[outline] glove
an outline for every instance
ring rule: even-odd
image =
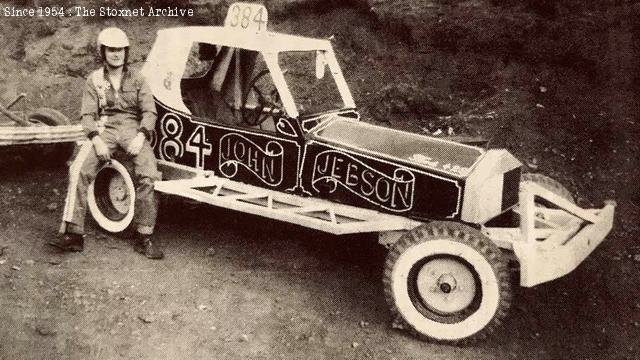
[[[138,154],[141,150],[143,146],[145,139],[145,137],[143,133],[139,132],[135,138],[131,140],[129,144],[127,149],[127,153],[133,156],[137,156]]]
[[[94,136],[91,140],[93,144],[96,154],[99,160],[105,161],[109,161],[110,159],[110,152],[108,147],[104,141],[102,140],[100,136]]]

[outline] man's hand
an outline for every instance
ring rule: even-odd
[[[109,161],[110,159],[110,152],[108,147],[104,141],[102,140],[100,136],[94,136],[91,141],[92,141],[96,154],[98,158],[99,159],[103,161]]]
[[[129,143],[127,150],[128,154],[129,154],[133,156],[137,156],[143,146],[145,138],[144,134],[139,132],[135,138]]]

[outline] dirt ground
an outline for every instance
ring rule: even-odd
[[[293,3],[274,15],[272,25],[279,31],[333,39],[343,69],[365,120],[418,132],[447,131],[490,138],[492,147],[506,147],[532,169],[552,176],[568,185],[583,206],[600,206],[607,197],[617,200],[616,223],[610,236],[577,270],[564,278],[530,289],[520,289],[504,328],[488,340],[474,346],[454,347],[423,342],[392,326],[380,283],[385,250],[370,236],[335,237],[242,214],[180,202],[162,208],[156,237],[166,245],[166,259],[152,262],[134,253],[127,239],[110,236],[90,225],[85,252],[78,254],[61,254],[44,245],[56,232],[66,189],[66,166],[33,163],[8,153],[0,159],[0,283],[0,359],[213,359],[422,359],[640,359],[640,211],[638,199],[638,100],[637,27],[621,22],[597,23],[581,9],[573,9],[574,28],[591,35],[606,30],[606,35],[586,37],[605,48],[601,63],[581,53],[600,53],[569,32],[574,62],[551,61],[561,46],[537,34],[520,31],[518,46],[497,23],[534,24],[520,29],[536,29],[541,23],[564,30],[557,17],[547,23],[518,0],[514,7],[496,8],[491,1],[466,1],[455,7],[450,1],[366,1],[368,8],[343,6],[302,8]],[[47,105],[77,119],[82,78],[95,67],[93,39],[102,26],[122,26],[134,41],[133,63],[138,66],[151,45],[155,29],[187,23],[184,19],[16,19],[0,18],[0,99],[4,104],[22,91],[29,95],[18,111]],[[474,26],[499,40],[494,45],[467,28]],[[398,12],[408,9],[424,23],[398,18]],[[452,35],[438,43],[428,33]],[[206,22],[206,15],[190,21]]]
[[[242,214],[187,204],[163,208],[157,238],[166,245],[166,260],[149,261],[133,251],[127,240],[107,235],[91,226],[84,253],[62,254],[43,244],[55,231],[66,184],[64,168],[49,169],[28,167],[18,161],[4,164],[1,171],[4,212],[0,214],[0,243],[5,247],[0,266],[0,359],[208,359],[213,358],[240,359],[454,359],[637,359],[640,336],[637,263],[627,255],[630,249],[624,249],[625,221],[619,221],[608,241],[574,273],[562,279],[531,289],[522,289],[516,294],[515,305],[503,329],[485,342],[473,346],[456,347],[424,343],[391,326],[380,279],[385,250],[371,237],[335,237]],[[639,210],[622,206],[621,213],[632,214],[637,220]]]

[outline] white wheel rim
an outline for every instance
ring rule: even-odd
[[[90,213],[98,225],[104,230],[115,233],[123,231],[130,225],[133,219],[136,194],[135,193],[135,187],[131,178],[126,168],[116,160],[112,160],[110,164],[103,167],[98,173],[95,179],[97,179],[105,169],[113,169],[116,173],[109,181],[107,189],[108,193],[101,196],[107,196],[114,210],[125,217],[116,220],[112,219],[102,212],[97,202],[95,191],[95,180],[90,185],[88,189],[88,205]]]
[[[476,282],[473,274],[468,267],[452,258],[437,258],[427,262],[422,266],[417,275],[417,289],[420,297],[426,305],[435,311],[444,314],[450,314],[462,311],[471,305],[476,295]]]
[[[484,256],[471,247],[459,242],[448,240],[430,240],[413,246],[405,250],[396,261],[391,276],[392,295],[397,309],[402,317],[418,332],[435,339],[446,340],[456,340],[466,338],[482,330],[493,318],[499,307],[500,294],[498,282],[491,266]],[[480,290],[482,295],[478,309],[467,317],[458,322],[450,323],[445,323],[430,319],[423,314],[415,307],[408,288],[409,275],[415,264],[429,257],[442,257],[443,255],[463,259],[477,275],[479,279]]]

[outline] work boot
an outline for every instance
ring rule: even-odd
[[[64,251],[77,252],[83,251],[83,246],[84,240],[83,235],[70,233],[66,233],[61,236],[48,241],[48,244]]]
[[[136,232],[134,249],[135,251],[144,255],[150,259],[162,259],[164,255],[162,251],[158,242],[152,240],[150,235],[144,235]]]

